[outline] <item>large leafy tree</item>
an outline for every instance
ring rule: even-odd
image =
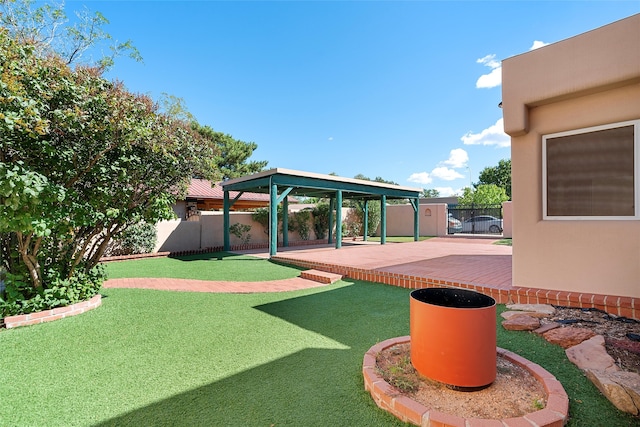
[[[380,203],[370,201],[368,204],[368,219],[367,223],[368,233],[371,237],[374,235],[381,221],[381,208]],[[355,216],[357,221],[362,224],[364,223],[364,210],[363,212],[364,202],[357,200],[351,200],[347,202],[348,206],[354,208]],[[370,178],[362,174],[358,174],[353,178],[357,179],[389,184],[398,185],[396,182],[385,179],[379,176],[373,179]],[[402,201],[396,200],[389,200],[388,203],[402,203]]]
[[[436,189],[430,189],[424,188],[423,191],[422,197],[429,198],[435,198],[440,196],[440,194],[438,190]]]
[[[156,104],[147,97],[130,93],[121,85],[102,78],[100,69],[87,67],[70,68],[64,59],[54,55],[40,57],[34,45],[17,41],[5,29],[0,29],[0,246],[2,265],[7,272],[6,286],[15,300],[28,299],[48,288],[59,286],[60,282],[94,274],[96,266],[110,239],[130,226],[142,221],[152,223],[172,217],[172,203],[183,194],[191,177],[195,175],[217,180],[215,142],[193,129],[191,124],[160,113]]]
[[[55,55],[68,65],[81,63],[87,65],[92,65],[104,70],[112,66],[115,58],[121,55],[126,55],[137,61],[142,61],[140,54],[130,40],[119,42],[113,38],[104,28],[109,22],[106,17],[99,12],[92,13],[86,8],[75,13],[74,23],[71,25],[62,3],[39,3],[38,7],[35,0],[0,0],[0,26],[4,27],[11,37],[21,43],[29,43],[36,54],[41,57]],[[93,48],[101,47],[99,59],[86,54]]]
[[[497,166],[487,167],[482,170],[479,175],[479,181],[475,186],[486,184],[494,184],[505,189],[507,196],[511,199],[511,159],[501,159]]]
[[[160,102],[160,111],[173,117],[186,122],[190,122],[193,129],[206,139],[212,141],[216,148],[217,154],[215,159],[215,163],[222,179],[230,179],[252,174],[262,171],[267,165],[268,161],[261,161],[249,160],[257,146],[255,142],[246,142],[233,138],[231,135],[216,131],[209,126],[204,126],[199,124],[194,116],[188,110],[183,99],[179,97],[165,93],[163,93]]]
[[[483,206],[496,206],[501,204],[509,199],[504,188],[498,186],[494,184],[482,184],[473,189],[468,187],[464,188],[462,196],[459,197],[458,202],[458,207]]]

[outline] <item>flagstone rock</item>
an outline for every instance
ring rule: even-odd
[[[536,329],[540,327],[540,319],[525,315],[521,315],[519,316],[513,316],[507,319],[502,322],[502,326],[507,330],[516,331],[531,331]]]
[[[542,318],[548,317],[549,316],[545,313],[530,311],[506,311],[500,314],[502,318],[507,319],[516,316],[526,315],[531,317]]]
[[[601,335],[597,335],[565,350],[568,359],[580,369],[585,370],[599,371],[605,373],[611,373],[619,371],[619,367],[615,364],[615,360],[608,354],[606,350],[604,337]]]
[[[505,306],[510,310],[524,311],[528,311],[540,313],[544,313],[546,315],[553,315],[556,310],[552,305],[546,304],[510,304]]]
[[[626,387],[620,383],[634,382],[628,379],[628,375],[633,373],[621,371],[614,373],[607,373],[595,370],[587,370],[586,375],[592,382],[607,398],[618,409],[622,411],[637,415],[639,410],[634,399],[628,390],[629,386]],[[637,390],[631,392],[637,396]],[[636,382],[640,380],[636,378]]]
[[[555,322],[551,322],[541,326],[540,328],[534,330],[533,332],[537,334],[541,335],[550,330],[558,328],[562,326],[560,323]]]
[[[587,340],[596,335],[592,330],[584,328],[570,327],[563,327],[561,328],[557,328],[547,332],[542,335],[546,340],[552,343],[557,344],[566,349]]]
[[[640,413],[640,375],[634,372],[626,371],[620,371],[611,374],[611,379],[623,387],[633,400],[634,404],[638,410],[635,414]]]

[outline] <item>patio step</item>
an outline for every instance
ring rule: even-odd
[[[318,270],[312,269],[313,270],[308,270],[300,272],[300,277],[305,279],[314,281],[326,284],[332,284],[342,279],[343,276],[339,274],[326,272]]]

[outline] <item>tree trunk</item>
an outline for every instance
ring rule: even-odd
[[[21,232],[16,232],[18,243],[18,249],[23,262],[27,268],[34,288],[39,289],[43,287],[40,271],[40,266],[37,257],[37,253],[39,249],[41,238],[37,237],[33,246],[32,253],[29,253],[33,234],[28,234],[25,238]]]

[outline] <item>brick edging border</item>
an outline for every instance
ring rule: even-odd
[[[378,407],[392,414],[401,420],[419,426],[427,426],[454,427],[475,425],[479,426],[490,425],[483,422],[490,422],[495,420],[468,419],[431,409],[405,396],[401,395],[377,373],[376,362],[376,354],[394,345],[410,343],[410,336],[403,336],[386,340],[373,346],[365,353],[363,361],[363,373],[365,390],[370,393]],[[569,399],[561,383],[550,373],[538,365],[510,351],[497,347],[497,354],[531,373],[542,385],[547,395],[547,402],[545,408],[522,416],[502,420],[502,425],[511,426],[529,425],[543,427],[562,427],[568,421]]]
[[[548,290],[532,288],[514,287],[510,289],[503,289],[473,284],[406,275],[394,273],[356,268],[295,259],[277,255],[271,259],[281,263],[289,264],[304,268],[330,272],[354,279],[379,283],[411,289],[417,289],[435,287],[455,287],[473,290],[492,297],[500,304],[518,303],[523,304],[547,304],[579,308],[595,308],[614,315],[640,320],[640,298]]]
[[[101,305],[101,295],[97,294],[89,300],[63,307],[58,307],[53,309],[27,314],[5,317],[4,322],[6,329],[43,323],[77,315],[95,309]]]

